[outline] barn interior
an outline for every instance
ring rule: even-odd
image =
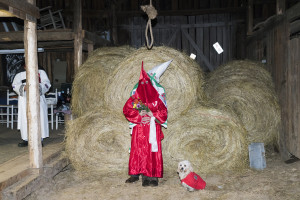
[[[296,0],[205,0],[201,1],[195,0],[62,0],[0,0],[0,156],[0,199],[100,199],[133,199],[152,198],[163,199],[197,198],[210,199],[296,199],[300,198],[300,132],[300,98],[299,94],[300,60],[299,54],[300,40],[300,2]],[[169,60],[173,60],[166,72],[161,78],[161,83],[166,89],[168,104],[168,129],[163,129],[165,137],[163,141],[164,177],[157,188],[125,184],[128,166],[130,139],[128,124],[122,112],[125,101],[138,78],[142,60],[147,70]],[[51,87],[46,96],[48,100],[48,117],[50,137],[43,141],[43,146],[34,141],[36,130],[29,131],[29,146],[24,148],[17,147],[21,139],[18,127],[18,101],[12,87],[13,78],[24,67],[20,64],[23,59],[31,70],[37,69],[36,63],[44,69],[51,83]],[[187,159],[191,161],[195,169],[207,183],[207,188],[199,193],[184,192],[176,173],[178,161]],[[251,160],[251,144],[262,144],[259,154],[260,161]],[[145,4],[155,9],[154,14],[142,8]],[[251,164],[262,161],[262,166],[256,170]],[[28,107],[33,109],[33,117],[36,111],[28,102]],[[32,119],[30,123],[34,127],[37,123]]]

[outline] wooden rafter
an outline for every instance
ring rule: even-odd
[[[26,1],[22,0],[0,0],[0,9],[3,10],[10,12],[13,15],[24,20],[35,21],[35,20],[40,18],[39,10],[38,7],[35,6],[31,4]]]

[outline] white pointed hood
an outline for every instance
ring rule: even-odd
[[[173,60],[170,60],[168,61],[156,66],[150,70],[148,72],[149,75],[152,76],[154,75],[155,80],[159,83],[160,76],[163,74],[169,65]]]

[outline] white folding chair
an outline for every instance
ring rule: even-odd
[[[8,117],[8,123],[11,124],[11,129],[15,128],[14,127],[14,122],[17,122],[18,114],[18,95],[14,92],[12,91],[11,93],[8,89],[7,91],[7,102],[8,110],[10,117]]]
[[[58,125],[60,124],[64,124],[64,117],[63,119],[60,115],[59,117],[59,113],[57,113],[56,116],[56,131],[58,129]],[[64,116],[66,115],[64,114],[63,114]]]
[[[45,95],[46,100],[48,107],[48,116],[50,116],[49,124],[50,122],[51,124],[51,128],[53,131],[54,121],[54,108],[56,107],[58,99],[57,94],[57,90],[56,88],[55,92],[50,92]],[[49,110],[50,108],[50,112],[49,114]]]
[[[10,110],[11,106],[2,104],[0,104],[0,123],[2,124],[6,124],[7,126],[8,129],[9,127],[10,121],[9,117],[10,119]]]

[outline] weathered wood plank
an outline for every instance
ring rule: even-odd
[[[193,40],[193,42],[194,40],[197,46],[196,37],[196,29],[194,28],[189,28],[188,31],[189,34]],[[191,44],[189,44],[188,54],[190,55],[192,53],[196,55],[197,55],[197,52]],[[195,16],[189,16],[188,19],[188,23],[191,24],[195,24],[196,22]],[[201,49],[200,46],[199,48]]]
[[[172,0],[172,10],[178,10],[178,0]]]
[[[178,33],[177,37],[175,37],[174,46],[172,46],[176,49],[182,49],[182,38],[181,34],[182,36],[181,29]],[[173,21],[173,24],[181,24],[181,17],[175,16],[177,17],[174,17],[172,21]]]
[[[186,51],[187,54],[189,54],[189,43],[187,38],[183,36],[186,34],[184,32],[183,34],[183,30],[185,30],[187,34],[187,32],[188,30],[181,27],[182,32],[181,36],[181,48]],[[180,19],[180,24],[188,24],[188,17],[186,16],[181,16]]]
[[[292,21],[298,18],[299,18],[300,12],[299,14],[300,6],[300,2],[298,3],[286,11],[286,13],[288,21]]]
[[[174,43],[176,36],[177,38],[180,32],[180,28],[178,28],[176,29],[171,33],[171,37],[170,38],[167,42],[167,46],[174,47],[175,46]]]
[[[172,30],[165,26],[166,24],[170,24],[171,20],[170,22],[170,16],[165,16],[164,19],[164,26],[167,28],[162,29],[162,42],[161,40],[162,45],[167,45],[167,41],[171,38],[170,37]],[[161,15],[160,17],[162,17]]]
[[[37,40],[40,41],[47,41],[66,40],[73,40],[74,38],[74,33],[70,30],[68,31],[37,31]],[[0,42],[23,42],[24,40],[24,33],[23,31],[20,31],[16,32],[12,32],[6,33],[4,32],[0,32]]]
[[[210,58],[210,45],[209,47],[210,43],[209,40],[210,36],[210,32],[209,27],[205,27],[203,31],[204,33],[204,41],[203,45],[204,43],[204,47],[203,56],[204,56],[208,58]],[[205,23],[209,23],[209,17],[208,15],[204,15],[203,18],[203,22]],[[211,71],[211,69],[207,68],[207,65],[205,64],[206,69]]]
[[[196,44],[187,32],[187,30],[183,29],[182,28],[182,32],[186,38],[191,44],[199,53],[201,58],[205,64],[207,68],[211,71],[213,71],[214,67],[213,66],[205,56],[203,55],[202,51]]]
[[[289,112],[290,112],[289,119],[289,137],[288,148],[291,153],[297,157],[300,158],[300,119],[299,115],[300,111],[300,98],[299,94],[300,86],[300,69],[299,71],[300,65],[300,59],[299,55],[300,47],[300,38],[295,38],[290,41],[289,56],[289,63],[288,80],[287,84],[289,88],[288,91],[289,105],[290,103]]]
[[[253,29],[253,0],[248,0],[248,3],[247,8],[248,10],[247,15],[248,13],[247,18],[247,35],[252,35]]]
[[[163,11],[163,10],[159,11],[159,15],[162,16],[193,16],[209,14],[231,13],[245,13],[246,9],[242,7],[238,7],[232,8],[226,8],[200,9],[199,10],[195,9],[191,10],[188,9],[184,10],[167,10]],[[144,15],[144,12],[138,8],[139,9],[128,11],[119,11],[117,14],[118,17],[122,17],[126,16],[127,17],[136,17],[136,16],[140,17]],[[84,16],[87,17],[95,17],[102,16],[105,14],[107,14],[107,10],[102,10],[92,9],[94,10],[83,9]],[[64,9],[64,13],[66,13],[66,15],[70,15],[73,11],[69,9]]]
[[[279,15],[284,13],[286,8],[285,9],[286,0],[276,0],[276,14]]]
[[[217,34],[216,32],[216,42],[218,42],[223,49],[223,27],[217,27],[216,30]],[[216,57],[217,57],[216,61],[216,65],[215,66],[217,67],[223,63],[223,53],[220,54],[216,53]],[[219,21],[223,21],[225,16],[223,15],[225,14],[219,14],[218,13],[217,18],[218,23]]]
[[[198,47],[202,50],[203,53],[204,51],[204,37],[203,39],[204,28],[196,28],[196,43]],[[203,61],[201,59],[200,54],[197,50],[196,59],[199,64],[200,62],[200,66],[201,66],[205,65]],[[203,16],[196,16],[196,23],[198,24],[202,24],[203,22]]]
[[[75,75],[79,69],[79,68],[82,63],[82,44],[83,40],[82,33],[82,1],[80,0],[75,0],[74,5],[74,63]]]
[[[223,28],[222,26],[223,32],[222,36],[223,38],[223,42],[222,44],[224,52],[223,53],[223,63],[225,63],[229,61],[229,36],[230,38],[229,31],[229,26],[224,26]],[[225,22],[229,22],[229,14],[225,14],[224,18]]]
[[[134,47],[139,48],[142,46],[142,37],[146,38],[145,37],[145,34],[142,35],[142,28],[143,26],[145,29],[146,25],[145,23],[142,27],[141,23],[141,18],[137,17],[134,17],[133,20],[133,24],[135,25],[139,25],[140,27],[139,29],[135,30],[134,31],[135,36],[136,34],[135,39],[133,42],[134,42]],[[148,35],[149,36],[150,36],[149,32]],[[149,42],[150,44],[150,40],[149,38]]]
[[[217,40],[217,32],[216,27],[210,27],[209,45],[210,55],[209,59],[210,63],[214,66],[217,66],[217,54],[214,48],[213,49],[213,45]],[[215,22],[217,19],[217,15],[213,14],[208,16],[210,17],[209,18],[210,22]]]
[[[8,11],[10,11],[14,14],[15,14],[19,17],[24,20],[26,20],[26,18],[22,17],[27,15],[25,14],[28,14],[35,18],[40,18],[39,9],[35,5],[31,4],[26,1],[22,0],[0,0],[0,4],[2,8],[4,4],[5,5],[8,6]],[[19,14],[15,12],[18,10],[23,14],[20,16],[18,16]],[[5,7],[4,8],[5,10]]]
[[[181,24],[176,22],[178,22],[178,18],[176,17],[171,17],[171,23],[167,24],[166,23],[162,25],[163,24],[156,24],[155,27],[160,29],[167,28],[172,29],[180,27],[183,28],[204,28],[215,27],[230,26],[234,26],[239,23],[243,22],[243,20],[234,20],[224,23],[226,22],[210,22],[191,24]],[[119,27],[127,29],[139,29],[142,27],[139,25],[119,25]],[[208,15],[203,15],[206,16]]]
[[[41,170],[43,166],[42,159],[41,134],[40,108],[40,96],[39,92],[38,71],[37,48],[37,44],[36,23],[25,20],[24,25],[24,37],[25,55],[26,69],[27,103],[26,102],[27,110],[27,120],[28,140],[29,146],[30,168],[41,168]]]

